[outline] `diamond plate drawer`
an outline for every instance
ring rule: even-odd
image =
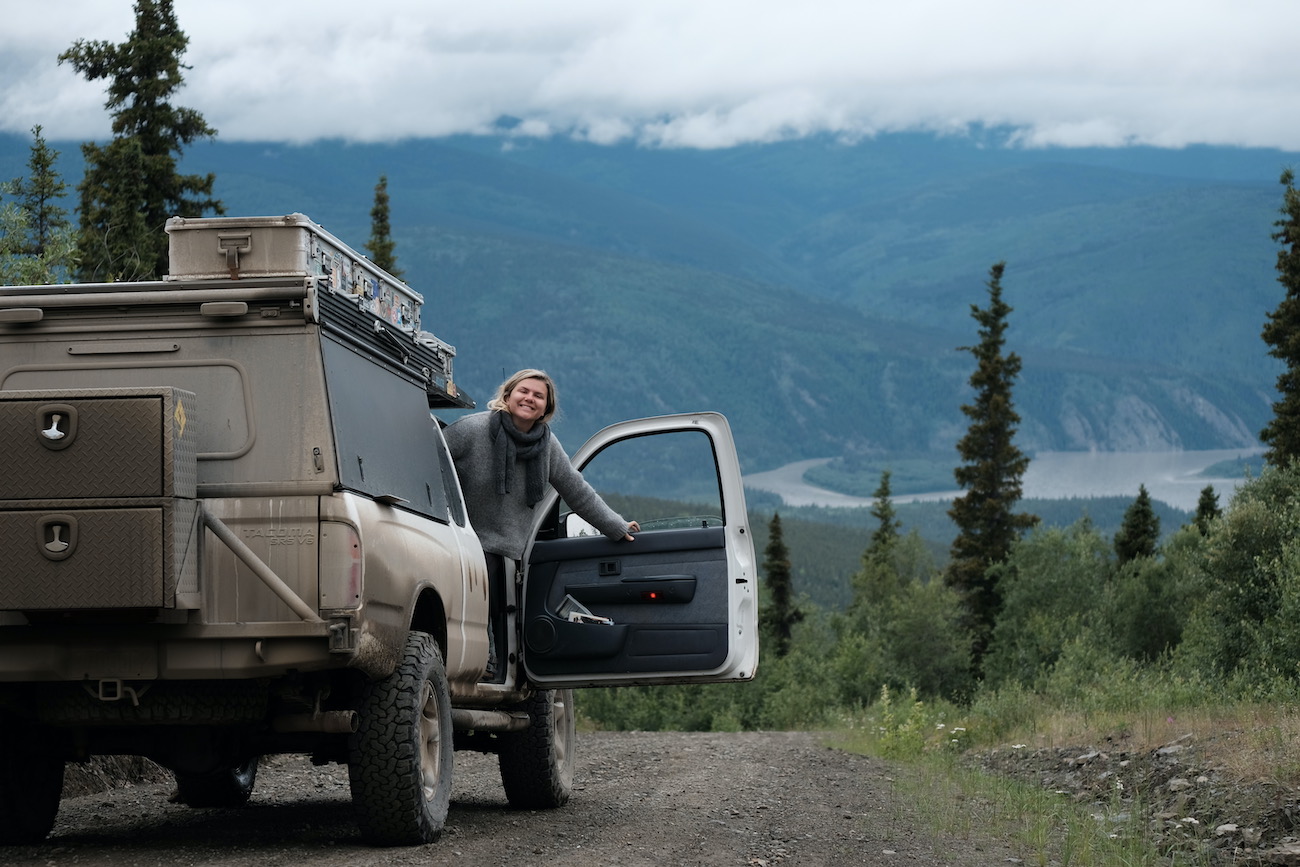
[[[5,454],[5,471],[0,479],[0,501],[47,499],[63,500],[132,497],[195,497],[196,472],[196,402],[193,393],[169,387],[153,389],[87,389],[32,392],[0,390],[0,454]]]
[[[169,517],[162,506],[151,508],[116,508],[55,511],[0,511],[0,610],[133,608],[166,607],[174,596],[174,583],[167,575]]]

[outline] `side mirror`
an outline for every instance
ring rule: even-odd
[[[569,538],[581,536],[597,536],[602,535],[600,531],[576,513],[570,512],[564,515],[562,519],[563,534],[565,538]]]

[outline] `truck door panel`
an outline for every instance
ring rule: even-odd
[[[712,412],[627,422],[602,431],[575,456],[575,462],[613,509],[643,525],[633,541],[607,539],[573,515],[546,526],[564,513],[553,509],[539,527],[540,535],[527,554],[522,631],[524,661],[529,680],[542,686],[610,685],[748,679],[756,663],[756,595],[752,550],[738,468],[726,420]],[[621,484],[634,493],[612,494],[609,487]],[[592,614],[571,620],[568,611]],[[631,443],[630,462],[620,450]]]
[[[590,673],[654,672],[669,666],[687,670],[710,670],[720,665],[727,655],[727,565],[723,532],[720,528],[648,531],[639,534],[634,542],[614,542],[601,537],[583,537],[538,543],[533,550],[526,610],[543,612],[525,622],[525,650],[539,674],[563,674],[579,660]],[[613,623],[567,622],[558,613],[567,596]]]

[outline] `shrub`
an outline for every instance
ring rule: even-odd
[[[984,663],[985,676],[993,686],[1013,681],[1028,685],[1055,664],[1067,643],[1084,632],[1094,620],[1112,570],[1109,544],[1085,518],[1070,527],[1040,529],[1014,545],[1007,561],[993,568],[1002,598],[1002,607]]]

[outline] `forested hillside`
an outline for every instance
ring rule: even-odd
[[[380,173],[389,178],[397,259],[407,278],[426,298],[425,325],[458,348],[457,378],[470,393],[484,399],[505,371],[540,365],[557,375],[565,399],[558,431],[570,447],[613,418],[709,407],[728,413],[737,432],[746,472],[803,458],[836,457],[847,471],[864,461],[915,456],[950,462],[969,391],[970,305],[981,302],[989,265],[1006,259],[1005,297],[1012,306],[1008,347],[1026,359],[1015,397],[1023,420],[1019,442],[1027,450],[1249,447],[1266,419],[1276,370],[1258,336],[1265,312],[1277,302],[1270,234],[1278,203],[1277,174],[1293,155],[1259,151],[1024,151],[985,141],[896,136],[852,144],[806,141],[714,151],[659,151],[564,142],[470,138],[377,145],[204,143],[187,151],[186,169],[216,172],[218,193],[230,214],[306,213],[358,248],[367,239],[372,189]],[[0,177],[20,175],[29,141],[0,137]],[[66,180],[80,180],[78,142],[57,143]]]

